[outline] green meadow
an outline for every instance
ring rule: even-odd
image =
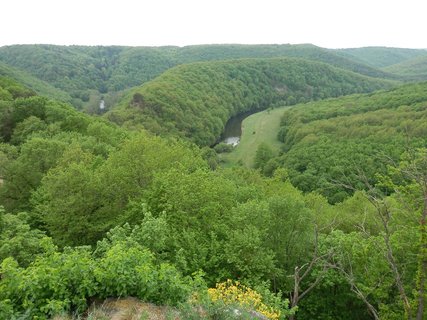
[[[264,142],[271,147],[271,149],[278,153],[282,144],[277,138],[277,134],[279,130],[281,117],[285,109],[289,108],[289,106],[284,106],[272,109],[268,109],[251,115],[242,121],[242,134],[240,142],[230,153],[225,153],[220,155],[222,163],[227,167],[239,164],[242,164],[246,167],[252,167],[256,151],[259,145]]]

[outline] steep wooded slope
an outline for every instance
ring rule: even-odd
[[[333,51],[307,44],[301,45],[203,45],[182,47],[125,47],[113,46],[105,47],[38,45],[26,45],[6,46],[0,48],[0,61],[25,71],[35,77],[47,82],[53,86],[66,92],[72,96],[74,105],[92,109],[97,107],[99,100],[110,94],[139,85],[152,79],[171,67],[185,63],[204,61],[250,58],[297,57],[328,63],[334,66],[369,76],[381,78],[394,78],[395,76],[366,65],[348,57],[344,57]],[[114,102],[109,102],[108,108]]]
[[[405,77],[414,81],[427,80],[427,51],[426,55],[417,57],[409,60],[404,61],[400,63],[389,66],[383,69],[396,74]]]
[[[291,104],[361,92],[367,92],[392,86],[390,82],[363,76],[355,73],[332,67],[327,64],[294,58],[278,58],[276,59],[248,59],[201,63],[182,65],[169,70],[154,80],[132,91],[122,102],[120,107],[108,114],[109,119],[121,124],[133,125],[142,124],[147,129],[158,134],[176,134],[187,138],[200,145],[209,145],[215,142],[221,133],[226,122],[230,117],[244,111],[257,110],[276,105]]]
[[[35,91],[39,94],[47,97],[63,101],[69,102],[73,101],[70,95],[64,91],[55,87],[44,81],[32,76],[26,72],[10,66],[0,62],[0,76],[7,77],[13,79],[29,88],[33,89]]]
[[[317,193],[304,194],[291,185],[292,171],[278,170],[273,178],[261,177],[258,171],[241,168],[230,170],[210,170],[201,150],[189,143],[153,136],[144,132],[133,132],[80,112],[68,105],[41,97],[12,80],[0,77],[0,274],[0,319],[52,318],[92,317],[87,309],[89,301],[132,296],[157,304],[182,305],[188,311],[182,319],[200,319],[200,309],[211,318],[229,319],[237,304],[246,293],[258,301],[265,301],[252,290],[236,290],[239,284],[230,279],[252,284],[285,318],[291,311],[286,296],[293,299],[291,306],[298,306],[298,319],[370,319],[370,311],[382,319],[404,319],[405,315],[387,253],[393,251],[397,269],[402,271],[402,283],[415,310],[418,299],[416,292],[423,270],[417,262],[425,255],[424,243],[420,241],[419,214],[422,210],[421,187],[413,181],[413,175],[407,177],[396,174],[396,170],[411,170],[415,163],[425,176],[426,151],[419,149],[417,162],[402,161],[399,168],[390,169],[385,182],[403,192],[384,198],[374,206],[361,191],[342,203],[332,207]],[[333,139],[343,133],[360,138],[361,134],[375,132],[383,117],[391,129],[383,134],[386,142],[399,120],[399,129],[408,132],[419,132],[425,138],[426,86],[422,84],[392,91],[325,101],[322,109],[319,104],[301,105],[294,109],[310,108],[294,119],[311,124],[322,119],[336,121],[328,128],[326,122],[320,128]],[[258,65],[263,66],[262,71],[276,70],[273,74],[284,76],[267,61],[239,61],[240,75],[232,78],[237,82],[245,80],[244,74],[258,75]],[[328,273],[298,302],[295,292],[299,266],[314,266],[301,284],[302,291],[316,281],[320,269]],[[335,120],[344,115],[362,116],[363,111],[376,110],[379,105],[389,108],[367,122],[373,130],[362,121],[342,122]],[[344,155],[329,149],[312,162],[331,167]],[[384,218],[383,208],[393,215],[386,229],[379,227]],[[404,115],[407,110],[421,115],[417,125]],[[369,300],[370,306],[350,289],[356,285]],[[221,292],[234,294],[229,302],[215,299]],[[343,159],[358,156],[357,149],[349,148]],[[305,61],[303,67],[295,69],[301,77],[308,68]],[[377,160],[372,154],[364,160],[370,165]],[[205,66],[207,79],[217,74]],[[394,108],[403,116],[387,115]],[[372,149],[368,140],[359,149]],[[274,296],[269,290],[283,292],[283,296]],[[390,236],[388,246],[383,236],[386,231]],[[313,64],[325,74],[329,70]],[[346,132],[347,126],[356,132]]]
[[[328,197],[331,202],[341,201],[352,192],[342,184],[357,186],[355,187],[363,190],[366,186],[359,175],[363,174],[366,180],[373,185],[377,183],[380,175],[386,172],[385,162],[398,162],[403,152],[410,147],[427,147],[427,82],[407,85],[391,90],[362,95],[357,95],[299,105],[285,111],[282,120],[282,127],[278,135],[283,144],[283,155],[265,162],[261,167],[267,173],[278,167],[286,168],[294,185],[305,191],[317,191]]]

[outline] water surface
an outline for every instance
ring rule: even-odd
[[[254,111],[249,111],[241,113],[229,119],[225,126],[223,133],[221,136],[221,142],[223,142],[230,145],[236,146],[240,142],[240,138],[242,133],[242,121],[248,116],[260,111],[261,110],[252,110]]]

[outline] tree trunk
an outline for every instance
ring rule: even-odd
[[[299,270],[300,272],[298,265],[296,268],[295,266],[294,279],[294,291],[291,297],[291,309],[297,306],[299,301],[299,287],[300,279]],[[289,320],[293,320],[295,319],[295,315],[293,314],[289,316]]]
[[[418,302],[416,320],[422,320],[424,316],[425,303],[426,293],[425,291],[426,287],[427,265],[427,236],[426,232],[427,212],[427,186],[425,186],[424,191],[424,202],[422,215],[420,221],[421,244],[420,253],[419,271],[418,278]]]

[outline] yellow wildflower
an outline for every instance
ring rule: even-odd
[[[268,318],[268,319],[277,320],[280,318],[280,311],[276,310],[269,306],[265,305],[262,301],[262,296],[257,292],[248,287],[241,285],[238,281],[234,282],[235,281],[229,279],[225,282],[217,284],[215,288],[208,289],[208,294],[212,302],[221,301],[225,304],[236,304],[246,308],[252,309],[258,312]]]

